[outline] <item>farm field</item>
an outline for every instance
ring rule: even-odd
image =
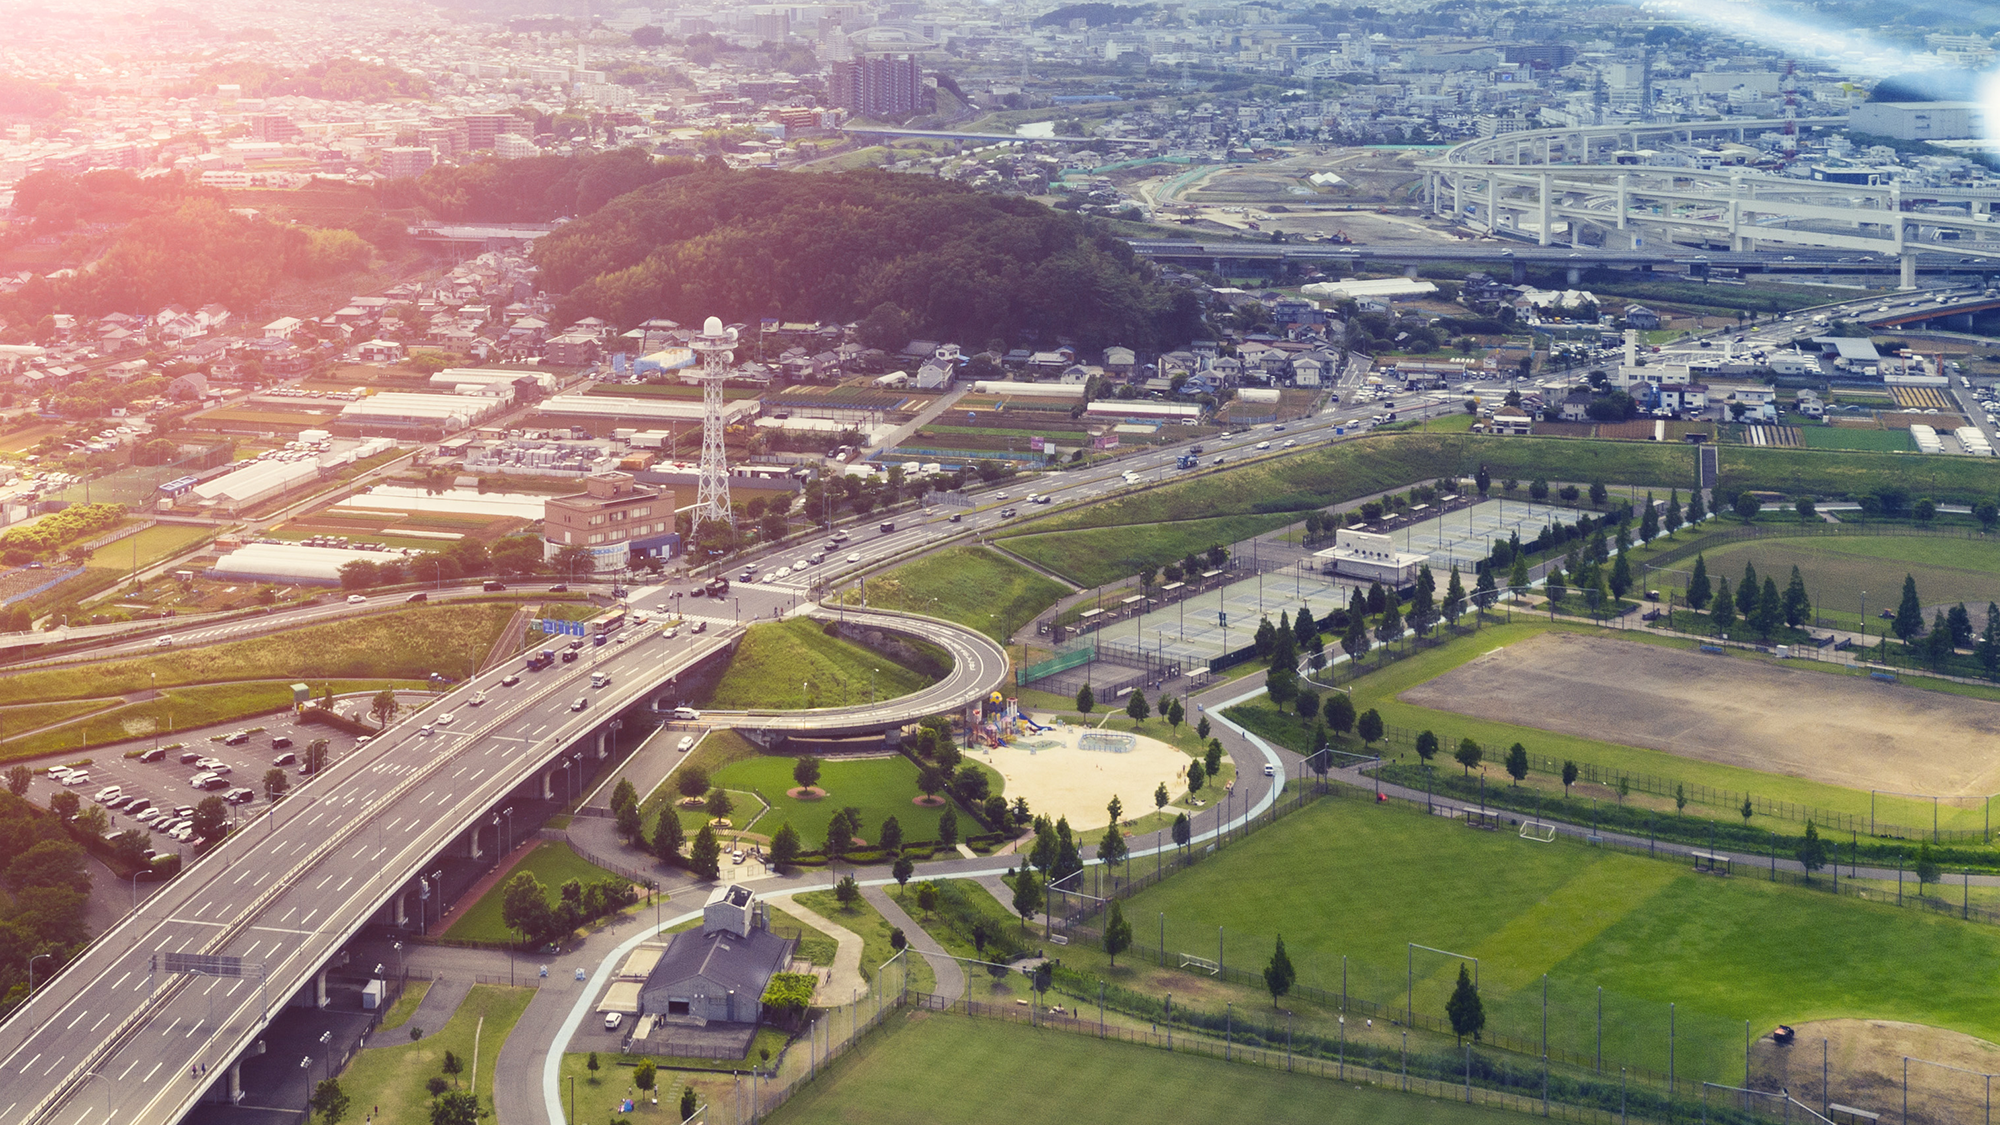
[[[731,659],[729,667],[703,706],[725,710],[756,709],[802,709],[846,706],[908,694],[933,683],[932,678],[861,645],[827,634],[818,620],[801,617],[785,621],[750,626]]]
[[[1808,449],[1859,450],[1885,452],[1908,452],[1915,448],[1908,430],[1886,430],[1824,425],[1807,425],[1799,428],[1805,444]]]
[[[1868,627],[1879,637],[1887,624],[1875,615],[1896,607],[1905,574],[1914,577],[1928,625],[1936,608],[1964,603],[1973,615],[1975,629],[1983,626],[1985,605],[2000,600],[2000,542],[1985,538],[1860,535],[1762,539],[1721,545],[1704,553],[1711,581],[1727,576],[1734,586],[1748,563],[1783,586],[1792,566],[1798,566],[1817,614],[1851,630],[1860,627],[1864,597],[1869,616]],[[1683,589],[1692,560],[1682,560],[1665,580]]]
[[[868,580],[867,596],[870,606],[933,615],[974,629],[1001,641],[1008,626],[1024,622],[1065,594],[1063,586],[985,547],[954,547],[922,557]],[[860,604],[859,591],[844,591],[838,599],[846,604]]]
[[[1751,873],[1725,880],[1697,874],[1674,862],[1604,851],[1576,842],[1534,843],[1507,832],[1476,832],[1418,809],[1334,799],[1296,813],[1125,904],[1140,941],[1151,947],[1163,915],[1167,948],[1214,957],[1220,926],[1227,963],[1255,969],[1269,960],[1273,935],[1282,934],[1302,985],[1339,992],[1344,966],[1350,995],[1395,1009],[1404,1006],[1406,965],[1416,971],[1415,1005],[1437,1018],[1460,960],[1478,957],[1490,1035],[1533,1041],[1540,1033],[1542,975],[1548,976],[1551,1049],[1589,1058],[1594,1046],[1596,988],[1603,987],[1605,1064],[1666,1070],[1667,1004],[1677,1005],[1677,1074],[1731,1082],[1742,1076],[1745,1020],[1756,1035],[1779,1023],[1842,1017],[1901,1020],[1993,1039],[2000,1023],[1985,1006],[1925,982],[1970,974],[2000,951],[2000,933],[1992,928],[1761,881]],[[1272,897],[1268,872],[1281,867],[1298,886],[1325,891]],[[1455,952],[1416,956],[1408,942]]]
[[[1061,1118],[1072,1125],[1122,1125],[1136,1119],[1164,1116],[1184,1121],[1254,1121],[1270,1125],[1495,1125],[1517,1119],[1514,1114],[1394,1092],[1362,1088],[1120,1043],[938,1013],[897,1015],[766,1119],[777,1125],[815,1125],[865,1120],[876,1125],[990,1125],[994,1122],[1045,1120],[1051,1111],[1045,1084],[1021,1078],[1048,1069],[1052,1051],[1061,1057],[1062,1088],[1089,1096],[1062,1096]]]
[[[211,536],[214,529],[205,527],[158,524],[98,549],[85,563],[86,567],[131,568],[136,555],[137,566],[143,567],[181,552]]]

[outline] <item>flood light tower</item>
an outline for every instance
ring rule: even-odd
[[[703,385],[703,438],[698,473],[697,495],[691,513],[690,528],[696,535],[705,520],[722,520],[733,524],[728,485],[728,468],[724,443],[725,421],[722,389],[738,338],[738,329],[725,327],[719,317],[706,318],[702,331],[693,337],[689,346],[703,359],[700,373],[691,377]]]

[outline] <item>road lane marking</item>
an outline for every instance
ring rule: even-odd
[[[124,975],[120,977],[118,981],[113,983],[112,988],[116,989],[123,986],[125,980],[131,977],[132,972],[128,970]]]

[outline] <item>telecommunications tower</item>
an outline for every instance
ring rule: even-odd
[[[723,386],[738,338],[738,329],[731,327],[725,328],[719,318],[710,316],[689,344],[702,360],[701,372],[693,377],[703,385],[703,437],[696,499],[691,512],[691,531],[697,533],[704,520],[722,520],[733,524],[728,485],[728,466],[724,441],[725,424]]]

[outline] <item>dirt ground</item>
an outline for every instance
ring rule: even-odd
[[[1789,1090],[1793,1097],[1818,1111],[1826,1101],[1878,1113],[1884,1122],[1903,1120],[1905,1060],[1908,1056],[1908,1121],[1925,1125],[1966,1125],[1986,1121],[1987,1085],[1983,1075],[2000,1072],[2000,1046],[1968,1035],[1928,1026],[1887,1021],[1840,1019],[1797,1024],[1795,1043],[1778,1047],[1767,1034],[1753,1045],[1750,1058],[1750,1088],[1767,1091]]]
[[[975,748],[965,754],[998,770],[1005,779],[1005,794],[1010,798],[1025,797],[1031,809],[1054,819],[1065,817],[1078,832],[1102,828],[1108,821],[1106,810],[1113,795],[1121,798],[1128,817],[1151,809],[1154,790],[1164,781],[1176,796],[1186,791],[1185,770],[1192,758],[1162,741],[1136,735],[1134,749],[1125,753],[1080,750],[1076,745],[1077,736],[1088,728],[1067,724],[1040,734],[1031,734],[995,749]]]
[[[1862,790],[1971,796],[2000,790],[2000,705],[1892,684],[1615,640],[1551,632],[1494,651],[1400,695],[1408,703]]]

